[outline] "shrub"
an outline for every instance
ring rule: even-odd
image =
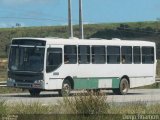
[[[93,93],[95,92],[92,92],[88,93],[82,93],[78,95],[71,97],[64,97],[62,102],[60,102],[60,106],[64,108],[64,113],[67,114],[81,114],[85,115],[94,114],[106,114],[109,107],[109,105],[106,101],[106,96],[103,94]]]

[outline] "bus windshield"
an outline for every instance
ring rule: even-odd
[[[45,48],[41,47],[36,47],[32,46],[31,48],[31,46],[27,47],[21,46],[11,46],[9,62],[9,70],[14,71],[26,71],[41,72],[43,70],[44,66],[44,56]]]

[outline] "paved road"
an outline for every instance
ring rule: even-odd
[[[131,89],[127,95],[113,95],[112,91],[102,91],[105,92],[107,94],[106,99],[106,101],[116,103],[122,103],[135,102],[139,102],[154,103],[160,103],[160,89]],[[29,93],[23,93],[5,94],[0,94],[0,99],[2,99],[6,100],[7,104],[13,104],[22,102],[26,104],[29,103],[33,102],[37,102],[37,101],[42,103],[43,104],[57,104],[57,102],[63,100],[63,98],[62,97],[58,97],[58,94],[55,92],[42,92],[40,96],[35,98],[30,96]]]

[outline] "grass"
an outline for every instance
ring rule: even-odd
[[[7,105],[2,99],[0,102],[0,114],[8,116],[11,115],[18,115],[18,118],[27,120],[28,119],[32,120],[36,119],[41,120],[47,119],[45,120],[50,120],[54,119],[59,120],[64,120],[81,119],[81,120],[85,119],[89,120],[110,119],[110,120],[115,119],[121,119],[125,115],[149,115],[147,114],[153,115],[160,114],[160,104],[150,104],[148,105],[144,102],[140,102],[124,104],[123,105],[117,104],[119,105],[112,103],[112,104],[107,102],[107,96],[103,94],[91,93],[83,93],[75,96],[62,98],[64,99],[63,100],[55,105],[45,105],[39,102],[31,103],[23,104],[25,103],[11,104],[13,105],[9,104]]]
[[[107,95],[106,95],[102,93],[99,94],[95,93],[82,93],[82,94],[71,97],[65,97],[62,102],[59,103],[59,105],[63,110],[64,112],[61,113],[66,114],[73,114],[80,115],[78,114],[87,115],[95,115],[112,114],[160,114],[160,108],[159,110],[160,104],[153,104],[147,105],[145,101],[143,102],[138,102],[123,104],[122,105],[113,103],[108,103],[107,100]]]
[[[50,106],[46,106],[40,103],[40,102],[37,102],[33,103],[29,103],[27,104],[23,103],[19,103],[17,104],[12,106],[12,107],[13,108],[8,110],[10,114],[49,114],[51,110],[51,107]],[[9,107],[10,109],[10,106]]]
[[[82,94],[74,96],[75,97],[68,97],[64,98],[64,99],[61,103],[60,101],[60,106],[63,108],[64,112],[64,114],[88,114],[86,115],[91,114],[105,114],[107,111],[109,107],[109,106],[106,102],[106,96],[104,94],[92,93],[82,93]]]
[[[4,70],[0,70],[0,81],[6,81],[7,79],[7,73],[5,68]]]
[[[157,60],[157,69],[156,74],[157,72],[157,77],[160,77],[160,60]]]
[[[160,87],[160,83],[153,83],[155,84],[144,86],[140,87],[136,87],[139,89],[159,89]]]
[[[5,103],[5,100],[0,100],[0,114],[3,115],[7,113],[7,107]]]
[[[22,89],[15,88],[1,87],[0,88],[0,94],[14,93],[20,93],[25,92],[27,91],[23,91]]]
[[[7,61],[6,63],[7,59],[5,58],[0,58],[0,81],[6,81],[7,79]],[[6,62],[1,62],[4,61]]]
[[[112,113],[119,114],[149,114],[149,111],[146,109],[150,109],[150,105],[148,108],[147,105],[145,102],[137,102],[135,103],[129,103],[119,106],[118,106],[114,104],[112,105],[112,109],[109,109],[111,110],[107,113],[110,114],[114,114]],[[160,111],[159,112],[160,114]]]

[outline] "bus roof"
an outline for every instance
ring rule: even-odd
[[[123,40],[116,38],[114,38],[110,40],[105,39],[93,38],[89,39],[85,39],[81,40],[83,39],[73,38],[68,39],[60,38],[39,38],[27,37],[23,37],[21,38],[13,38],[13,40],[39,40],[46,41],[46,45],[128,45],[132,46],[136,45],[141,46],[155,46],[155,42],[144,41],[136,40]]]

